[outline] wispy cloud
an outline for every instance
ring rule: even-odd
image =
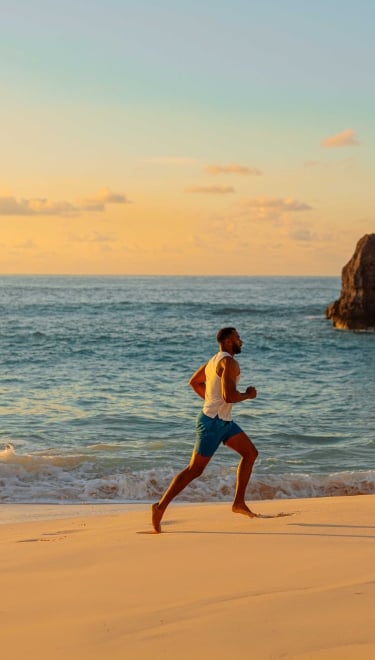
[[[125,204],[130,203],[124,194],[114,193],[108,188],[104,188],[91,198],[86,199],[79,203],[75,204],[68,201],[52,201],[45,198],[34,198],[26,199],[22,198],[18,201],[16,197],[10,195],[0,196],[0,216],[49,216],[72,217],[77,216],[84,212],[104,212],[107,204]]]
[[[313,207],[309,204],[291,197],[280,198],[264,197],[259,197],[248,200],[244,200],[239,206],[240,212],[236,219],[240,221],[237,225],[237,231],[242,225],[242,231],[246,224],[252,225],[252,232],[257,231],[257,227],[261,228],[262,236],[269,234],[273,241],[277,236],[281,241],[289,240],[306,246],[319,240],[319,235],[313,230],[314,219],[305,214],[313,212]]]
[[[360,143],[353,129],[346,129],[341,132],[335,135],[324,138],[321,142],[321,146],[327,148],[336,148],[348,146],[358,146]]]
[[[0,197],[0,215],[7,216],[34,216],[38,215],[61,216],[72,216],[77,215],[80,211],[79,207],[75,206],[70,203],[65,201],[59,202],[53,202],[43,198],[27,199],[22,199],[18,201],[15,197],[9,196],[4,197]]]
[[[301,202],[291,197],[282,198],[258,197],[242,201],[239,205],[240,215],[249,215],[251,219],[277,222],[281,217],[287,214],[312,210],[311,206],[305,202]]]
[[[233,164],[225,165],[213,164],[206,167],[205,170],[208,174],[213,175],[227,174],[244,175],[259,176],[262,174],[260,170],[256,168],[248,168],[250,167],[240,165],[236,163],[231,163]]]
[[[234,204],[231,209],[219,214],[211,214],[205,221],[200,223],[199,233],[193,235],[190,240],[191,248],[202,252],[209,246],[219,248],[224,242],[227,247],[234,252],[243,253],[247,251],[251,253],[255,245],[264,246],[264,249],[274,248],[277,243],[285,245],[291,242],[302,247],[307,247],[320,240],[320,236],[315,230],[315,225],[312,207],[307,203],[291,197],[278,198],[274,197],[258,197],[239,201]]]
[[[107,187],[103,187],[93,196],[84,200],[87,204],[125,204],[130,203],[126,196],[120,193],[114,193],[111,189]]]
[[[197,186],[192,186],[185,189],[185,192],[188,193],[217,194],[219,195],[223,194],[234,193],[235,189],[230,186],[203,186],[195,185]]]
[[[317,239],[317,236],[308,225],[296,225],[289,228],[289,237],[299,242],[307,243],[312,242]]]
[[[105,210],[105,206],[108,204],[127,204],[131,203],[124,194],[118,193],[114,193],[109,187],[104,187],[91,197],[85,198],[82,202],[81,207],[82,209],[90,212],[92,211],[96,211],[100,212]]]

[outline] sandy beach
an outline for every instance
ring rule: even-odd
[[[355,660],[375,658],[375,633],[373,605],[375,601],[375,495],[365,496],[257,502],[249,503],[262,517],[254,519],[232,514],[228,504],[172,505],[165,515],[162,534],[151,534],[148,505],[116,507],[116,511],[103,507],[31,507],[3,505],[0,510],[4,522],[1,526],[1,587],[2,657],[6,660],[68,658],[72,660],[174,658],[256,659],[299,658]]]

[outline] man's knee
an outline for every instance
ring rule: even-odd
[[[258,456],[259,451],[258,453],[257,447],[256,449],[255,444],[254,446],[250,440],[247,448],[246,457],[253,462],[255,462]]]
[[[246,460],[254,462],[258,456],[258,452],[256,448],[253,444],[251,440],[244,432],[235,436],[233,436],[225,443],[228,447],[232,449],[238,453]]]

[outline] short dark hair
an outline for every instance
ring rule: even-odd
[[[236,329],[233,327],[224,327],[219,330],[216,338],[218,343],[220,344],[225,340],[232,335],[232,334]]]

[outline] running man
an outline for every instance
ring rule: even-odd
[[[245,501],[245,493],[258,452],[250,439],[232,419],[231,414],[232,404],[255,398],[257,394],[255,387],[249,386],[243,394],[236,389],[240,374],[240,367],[234,355],[239,354],[243,343],[236,329],[232,327],[225,327],[218,331],[217,340],[221,350],[194,373],[190,379],[189,384],[204,401],[203,409],[198,415],[196,425],[196,441],[189,465],[173,478],[169,486],[159,501],[152,505],[152,525],[156,533],[161,533],[161,521],[168,505],[191,481],[201,475],[221,443],[238,453],[241,457],[237,471],[235,495],[232,509],[233,513],[240,513],[250,517],[256,517],[255,513],[250,510]]]

